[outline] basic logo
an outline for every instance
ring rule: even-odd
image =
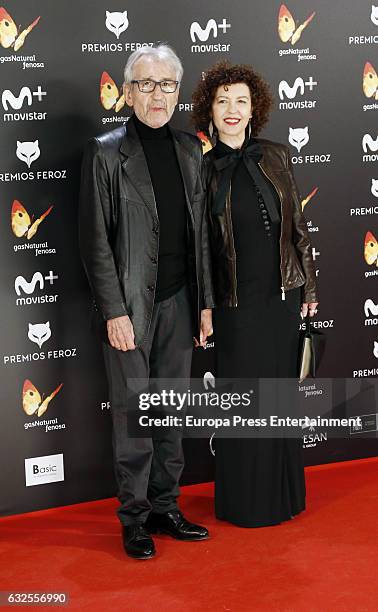
[[[100,86],[100,102],[105,110],[113,110],[117,113],[124,107],[125,103],[125,98],[123,92],[120,96],[120,91],[116,85],[115,81],[112,78],[105,70],[101,75]]]
[[[45,342],[50,339],[52,334],[49,321],[45,322],[47,323],[43,323],[33,324],[29,323],[28,328],[28,337],[30,341],[36,343],[40,349]]]
[[[225,52],[230,50],[230,44],[224,44],[220,43],[198,44],[199,43],[206,43],[210,40],[217,39],[220,31],[224,35],[228,33],[228,31],[231,27],[231,23],[228,22],[226,18],[222,18],[222,21],[218,23],[213,17],[206,23],[205,27],[202,27],[199,22],[195,21],[190,26],[190,37],[193,44],[191,47],[191,52],[217,52],[221,51]]]
[[[59,454],[38,457],[28,458],[25,459],[25,482],[26,486],[32,486],[45,484],[55,482],[64,481],[64,466],[63,453]]]
[[[307,145],[310,139],[308,128],[308,126],[302,128],[295,128],[289,127],[289,135],[288,140],[291,145],[296,148],[299,153],[304,146]]]
[[[372,5],[371,14],[371,20],[374,25],[378,26],[378,6],[376,6]]]
[[[14,235],[19,238],[23,238],[30,240],[37,232],[40,225],[53,209],[51,205],[44,213],[34,220],[34,215],[30,216],[28,212],[19,200],[14,200],[12,205],[11,214],[11,227]]]
[[[17,28],[16,24],[10,15],[2,6],[0,9],[0,45],[5,49],[11,48],[16,52],[23,46],[28,35],[38,23],[40,19],[40,15],[27,27],[20,32],[21,28]]]
[[[59,392],[63,386],[63,384],[59,384],[54,391],[44,398],[43,397],[35,386],[30,380],[26,379],[23,384],[22,397],[22,406],[25,413],[29,416],[36,416],[41,417],[47,410],[51,401]]]
[[[314,11],[301,25],[297,25],[291,13],[284,3],[280,7],[278,17],[278,34],[281,41],[285,43],[291,43],[293,46],[297,43],[306,27],[308,26],[313,19],[316,13]]]
[[[27,281],[23,276],[17,276],[14,285],[16,294],[20,296],[22,292],[28,295],[32,295],[38,286],[40,290],[43,290],[45,285],[45,280],[49,282],[53,286],[54,281],[58,279],[58,275],[54,275],[53,271],[50,271],[47,276],[43,276],[41,272],[38,271],[33,274],[31,281]]]
[[[120,34],[127,30],[128,26],[129,26],[128,13],[127,11],[119,12],[112,12],[106,11],[105,25],[107,29],[111,32],[116,35],[118,41]]]
[[[34,141],[25,141],[23,142],[17,141],[16,155],[18,159],[24,162],[30,168],[31,164],[40,157],[40,153],[39,142],[38,140]]]

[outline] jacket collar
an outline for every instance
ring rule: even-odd
[[[125,125],[125,133],[120,146],[120,152],[126,159],[122,161],[122,165],[129,179],[147,205],[154,216],[157,217],[157,210],[155,198],[148,168],[142,145],[134,123],[132,115]],[[195,187],[196,173],[190,170],[194,160],[191,153],[185,145],[179,131],[168,126],[172,137],[183,181],[186,199],[190,215],[193,220],[193,215],[191,201]]]

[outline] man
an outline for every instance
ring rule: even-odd
[[[212,333],[210,309],[213,305],[203,187],[201,177],[202,154],[200,142],[191,135],[170,128],[169,123],[178,100],[180,82],[183,72],[180,60],[168,45],[159,45],[153,48],[145,47],[131,54],[125,68],[124,96],[134,112],[127,125],[90,140],[83,162],[79,220],[81,253],[94,298],[97,319],[104,332],[104,353],[111,400],[115,469],[121,506],[118,511],[126,553],[133,558],[146,559],[155,555],[155,548],[150,533],[160,531],[182,540],[200,540],[208,537],[207,529],[187,521],[177,507],[178,483],[184,464],[181,439],[171,431],[158,439],[130,437],[127,432],[127,391],[135,379],[162,378],[189,379],[193,344],[193,319],[196,323],[197,344],[205,346],[207,336]]]

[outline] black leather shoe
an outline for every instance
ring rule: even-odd
[[[209,537],[208,530],[204,527],[188,522],[179,510],[173,510],[163,514],[151,512],[145,524],[147,530],[151,533],[165,533],[176,539],[190,541],[194,541],[206,539]]]
[[[154,543],[150,535],[146,530],[145,525],[135,524],[137,525],[123,526],[122,531],[123,543],[127,555],[135,559],[147,559],[152,558],[155,554],[155,548]]]

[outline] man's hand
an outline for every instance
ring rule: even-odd
[[[302,318],[305,318],[308,313],[310,317],[313,317],[316,313],[317,315],[317,310],[318,302],[314,303],[304,303],[302,304],[301,313]]]
[[[128,315],[114,318],[107,321],[107,327],[109,342],[113,348],[123,351],[134,350],[136,347],[134,341],[134,333],[133,326]]]
[[[213,335],[212,318],[212,309],[205,309],[201,311],[200,337],[200,342],[194,337],[195,346],[197,347],[199,346],[206,347],[207,337]]]

